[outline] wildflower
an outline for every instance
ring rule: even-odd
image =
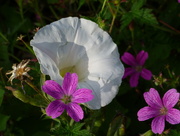
[[[140,76],[145,79],[148,80],[150,80],[152,76],[152,75],[151,71],[150,71],[145,68],[144,69],[144,64],[146,60],[148,57],[148,53],[144,51],[140,51],[137,55],[135,58],[132,54],[131,54],[127,52],[125,52],[121,58],[124,63],[126,63],[126,64],[131,66],[132,67],[125,68],[125,73],[123,77],[123,78],[127,78],[125,77],[130,76],[130,86],[132,87],[136,87],[138,85],[138,81]]]
[[[21,36],[17,37],[17,41],[22,41],[25,36],[21,34],[19,35]]]
[[[161,86],[159,87],[163,88],[163,83],[166,83],[167,81],[167,79],[162,76],[162,73],[160,73],[159,76],[157,76],[153,75],[154,80],[152,81],[154,82],[156,86]]]
[[[41,70],[45,75],[49,75],[51,79],[61,84],[64,76],[68,72],[73,73],[77,73],[79,82],[78,83],[79,88],[87,88],[93,91],[94,99],[91,101],[86,103],[87,106],[92,109],[98,109],[106,105],[111,102],[118,92],[118,88],[121,83],[124,71],[124,67],[119,59],[119,55],[117,46],[112,40],[108,33],[99,28],[98,25],[91,21],[84,19],[80,19],[76,17],[67,17],[69,18],[64,18],[42,28],[36,33],[33,39],[30,43],[33,49],[40,64]]]
[[[12,74],[9,79],[9,82],[10,80],[12,86],[13,82],[12,84],[13,79],[15,79],[16,78],[22,81],[23,81],[24,77],[25,76],[31,80],[33,79],[27,72],[31,71],[30,70],[30,67],[27,67],[28,64],[30,60],[22,60],[16,67],[16,64],[13,64],[12,68],[13,70],[6,73],[6,75]]]
[[[175,106],[179,99],[180,95],[177,91],[176,89],[171,89],[167,91],[161,100],[159,93],[153,88],[152,87],[149,91],[144,93],[144,98],[146,102],[149,106],[147,106],[139,110],[137,114],[138,115],[138,119],[139,121],[143,121],[147,120],[151,118],[155,118],[152,120],[151,127],[153,132],[161,134],[164,130],[165,126],[165,120],[171,124],[179,124],[180,122],[180,112],[178,109],[172,108]]]
[[[66,73],[66,74],[63,81],[62,86],[61,86],[56,82],[52,80],[47,80],[43,86],[42,87],[43,91],[51,96],[56,99],[50,103],[46,109],[46,111],[47,115],[53,117],[51,118],[55,118],[59,116],[63,113],[64,110],[66,110],[69,116],[77,122],[83,119],[84,115],[83,111],[79,104],[77,103],[82,103],[87,102],[93,99],[92,91],[88,89],[82,88],[77,90],[78,78],[77,74],[75,73],[69,74],[71,73]]]

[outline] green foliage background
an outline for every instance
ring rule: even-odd
[[[153,87],[157,89],[163,95],[168,89],[175,88],[179,91],[180,89],[179,81],[180,73],[180,5],[176,0],[114,0],[46,0],[42,1],[38,0],[1,0],[0,3],[0,135],[3,136],[62,136],[83,136],[87,135],[102,136],[138,136],[142,134],[142,136],[152,136],[153,134],[150,130],[150,126],[151,120],[143,122],[137,121],[137,111],[146,105],[142,95],[146,91]],[[23,82],[23,89],[19,80],[15,79],[12,87],[18,89],[19,93],[23,93],[22,89],[36,101],[31,101],[29,98],[24,98],[29,101],[25,103],[16,98],[16,95],[4,87],[11,86],[5,74],[11,68],[14,63],[18,63],[24,59],[36,59],[29,44],[35,33],[35,28],[40,28],[52,22],[68,16],[73,16],[85,18],[96,22],[101,28],[109,33],[114,41],[117,45],[121,55],[127,51],[135,55],[142,50],[149,52],[149,57],[146,63],[146,68],[152,71],[154,78],[149,81],[140,79],[138,87],[132,89],[129,85],[128,79],[124,79],[119,89],[119,92],[115,99],[108,105],[99,110],[92,111],[83,107],[85,111],[85,118],[79,123],[75,123],[65,120],[60,121],[56,120],[52,120],[44,116],[43,106],[44,102],[37,101],[36,92],[30,87]],[[41,73],[39,71],[39,64],[36,62],[32,62],[28,65],[33,69],[28,73],[34,78],[33,82],[38,89],[41,85],[40,80],[43,80]],[[167,124],[165,133],[162,135],[176,136],[180,136],[180,125],[173,125]],[[24,36],[23,40],[16,40],[20,35]],[[180,109],[179,104],[175,107]],[[41,103],[42,105],[37,107]]]

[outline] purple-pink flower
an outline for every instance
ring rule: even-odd
[[[150,80],[152,76],[152,75],[151,71],[150,71],[145,68],[144,69],[144,64],[148,57],[148,53],[144,51],[140,51],[135,58],[132,54],[131,54],[127,52],[125,52],[121,58],[124,63],[126,63],[126,64],[131,66],[132,67],[125,68],[125,73],[123,77],[123,78],[127,78],[125,77],[130,76],[130,86],[132,87],[136,87],[138,85],[138,81],[140,76],[145,79],[148,80]]]
[[[84,103],[89,101],[93,99],[94,97],[92,94],[92,90],[83,88],[79,89],[77,89],[78,79],[78,77],[76,73],[66,73],[66,74],[63,81],[62,86],[61,86],[56,82],[52,80],[48,80],[44,82],[46,83],[42,86],[43,91],[54,98],[56,99],[50,103],[46,109],[46,113],[47,115],[53,117],[51,118],[56,118],[59,116],[66,110],[69,116],[77,122],[84,118],[84,113],[82,109],[79,104],[80,103]]]
[[[147,106],[139,110],[137,114],[139,122],[140,121],[144,121],[149,119],[151,118],[155,118],[152,120],[151,127],[153,132],[156,133],[160,134],[164,131],[165,125],[165,120],[171,124],[179,124],[180,122],[180,110],[173,108],[179,100],[180,96],[180,92],[179,94],[176,89],[171,89],[166,92],[163,97],[161,101],[161,99],[159,94],[158,91],[153,88],[152,87],[149,91],[144,93],[144,98],[146,102],[149,106]]]

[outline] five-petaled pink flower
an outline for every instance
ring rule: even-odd
[[[145,79],[148,80],[150,80],[152,76],[152,75],[151,71],[150,71],[145,68],[144,69],[144,64],[148,57],[148,53],[144,51],[140,51],[135,58],[132,54],[131,54],[127,52],[125,52],[121,58],[124,63],[126,63],[126,64],[131,66],[132,67],[125,68],[125,73],[123,77],[123,78],[127,78],[125,77],[130,76],[130,86],[132,87],[136,87],[138,85],[138,81],[140,76]]]
[[[180,110],[173,108],[176,104],[178,101],[180,97],[180,93],[178,93],[176,89],[171,89],[166,92],[163,97],[161,101],[161,99],[159,94],[158,91],[153,88],[152,87],[149,91],[144,93],[144,98],[146,102],[149,106],[147,106],[139,110],[137,114],[138,118],[139,121],[143,121],[147,120],[151,118],[155,118],[152,120],[151,127],[153,132],[161,134],[164,130],[165,126],[165,120],[171,124],[179,124],[180,122]]]
[[[51,118],[55,118],[59,116],[66,110],[69,116],[77,122],[84,118],[84,113],[82,109],[78,103],[84,103],[89,101],[93,99],[94,97],[92,94],[92,90],[83,88],[77,90],[78,78],[77,74],[75,73],[66,73],[66,74],[63,81],[62,86],[61,86],[56,82],[52,80],[48,80],[44,82],[46,83],[42,86],[43,91],[54,98],[56,99],[50,103],[46,109],[46,113],[47,115],[53,117]]]

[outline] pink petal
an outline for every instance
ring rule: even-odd
[[[81,106],[75,103],[72,103],[68,104],[68,105],[66,109],[69,116],[77,122],[81,120],[82,118],[83,120],[84,114],[84,113],[81,107],[79,107]]]
[[[123,62],[131,66],[133,66],[137,64],[135,59],[133,55],[127,52],[125,52],[121,58]]]
[[[56,82],[52,80],[48,80],[46,81],[45,81],[44,85],[42,87],[43,91],[49,95],[50,95],[56,99],[60,99],[63,94],[64,94],[63,90],[60,85]]]
[[[176,89],[171,89],[167,91],[164,95],[162,101],[163,99],[163,103],[165,107],[169,109],[170,108],[174,107],[178,101],[180,96],[180,95],[177,91]]]
[[[144,94],[144,98],[147,104],[153,108],[157,109],[161,109],[163,106],[160,96],[158,92],[158,91],[153,88],[152,88],[148,91],[150,92],[145,92]]]
[[[165,124],[165,116],[159,116],[155,117],[152,121],[151,126],[153,133],[154,133],[157,134],[155,133],[162,134],[163,130],[164,132]]]
[[[147,80],[150,80],[152,76],[152,75],[151,71],[147,70],[148,69],[143,68],[141,72],[141,77]]]
[[[78,75],[75,73],[70,74],[72,73],[66,73],[66,75],[64,77],[63,84],[63,88],[66,92],[65,91],[66,95],[71,95],[75,90],[76,92],[76,88],[78,83]]]
[[[47,115],[53,117],[51,118],[56,118],[62,114],[64,110],[64,105],[60,100],[56,100],[52,102],[51,102],[46,109],[46,111]]]
[[[159,111],[155,109],[151,108],[153,107],[146,106],[146,107],[140,109],[137,114],[139,122],[140,121],[144,121],[157,116],[159,115]]]
[[[166,121],[167,121],[171,124],[179,124],[180,122],[180,110],[172,108],[173,109],[169,109],[168,112],[168,114],[166,116]]]
[[[136,87],[138,84],[138,82],[140,74],[141,73],[137,72],[133,74],[130,78],[130,86],[132,87]]]
[[[136,57],[136,61],[137,61],[139,65],[143,66],[148,57],[148,53],[144,51],[140,51],[137,55]]]
[[[92,94],[92,90],[84,88],[80,89],[79,89],[74,92],[73,95],[72,101],[75,103],[84,103],[92,100],[94,97]]]
[[[125,70],[123,78],[127,78],[126,77],[131,75],[136,72],[135,69],[134,69],[130,67],[131,68],[125,68]]]

